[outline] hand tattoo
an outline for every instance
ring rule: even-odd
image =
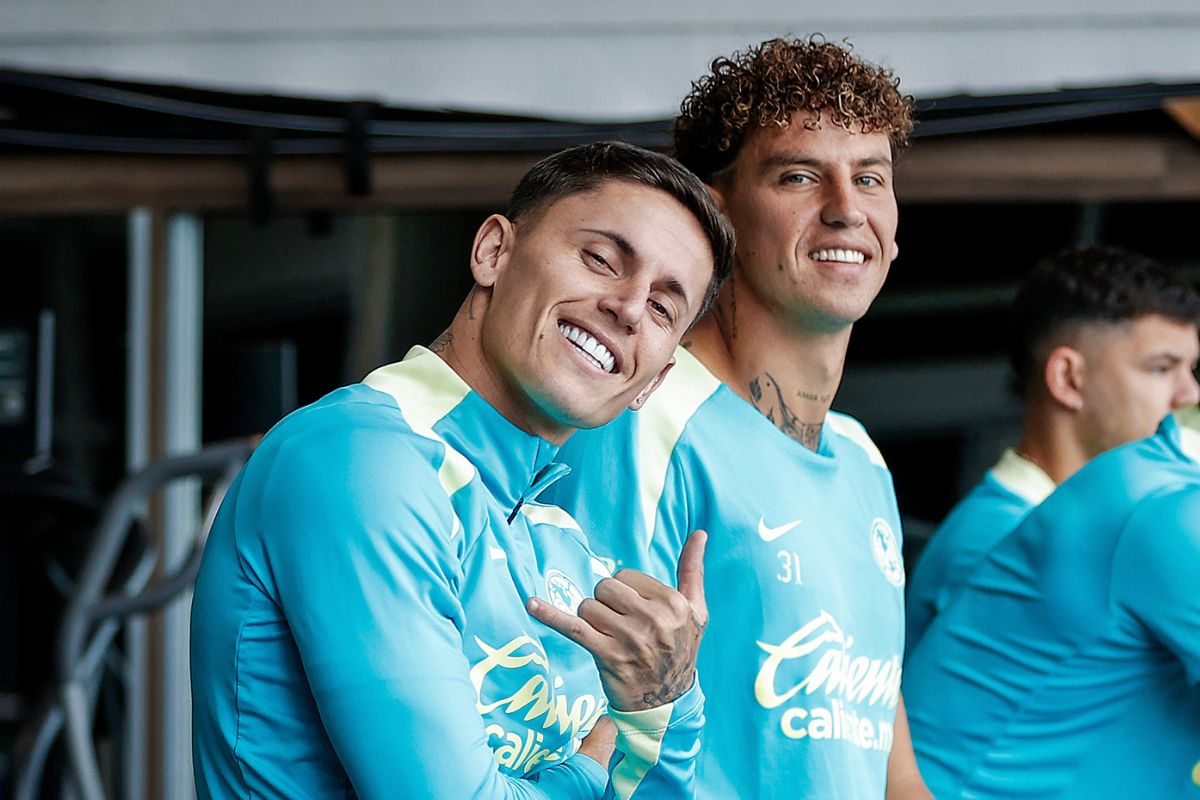
[[[676,700],[692,687],[695,677],[694,656],[705,627],[692,613],[690,628],[680,628],[675,633],[675,640],[669,651],[676,658],[665,658],[660,662],[658,673],[648,678],[654,689],[643,692],[642,701],[645,708],[656,707]],[[679,658],[680,654],[688,654],[689,657]]]

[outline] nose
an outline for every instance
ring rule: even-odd
[[[1183,378],[1174,398],[1173,410],[1194,405],[1200,403],[1200,383],[1198,383],[1196,375],[1193,371],[1188,370],[1183,373]]]
[[[645,288],[630,281],[609,288],[600,299],[599,306],[602,312],[610,316],[620,326],[630,333],[635,332],[646,312],[648,292]]]
[[[838,177],[825,182],[825,196],[821,214],[822,221],[831,227],[850,228],[861,226],[866,223],[866,214],[860,207],[858,194],[850,179]]]

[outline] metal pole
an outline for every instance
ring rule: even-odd
[[[163,384],[160,388],[164,418],[162,452],[168,456],[196,451],[201,444],[201,410],[203,251],[202,222],[194,213],[176,213],[167,222],[166,316],[164,320],[164,343]],[[191,750],[191,714],[189,658],[189,613],[192,591],[188,591],[164,610],[162,676],[162,740],[163,796],[171,800],[191,800],[194,796]],[[164,491],[162,548],[167,569],[174,567],[187,557],[199,512],[199,487],[194,482],[180,482]]]
[[[141,469],[148,463],[150,450],[150,382],[151,284],[153,249],[153,214],[148,208],[135,208],[129,214],[127,224],[127,376],[126,465],[128,474]],[[122,783],[124,800],[141,800],[146,797],[148,730],[147,621],[134,617],[127,624],[125,634],[127,657],[124,740],[122,756]]]

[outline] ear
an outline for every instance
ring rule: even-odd
[[[1050,397],[1060,405],[1072,411],[1082,410],[1084,403],[1084,390],[1086,379],[1086,361],[1082,353],[1075,349],[1066,345],[1059,345],[1053,349],[1047,358],[1044,369],[1044,381]]]
[[[494,214],[485,220],[476,233],[470,255],[471,272],[477,285],[485,287],[492,287],[505,267],[515,239],[515,228],[512,222],[502,215]]]
[[[643,406],[649,397],[661,384],[670,370],[677,363],[673,355],[670,360],[656,376],[652,380],[648,386],[644,389],[638,395],[631,403],[629,407],[632,410],[637,411]]]

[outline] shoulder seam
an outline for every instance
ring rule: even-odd
[[[826,418],[830,429],[844,438],[852,442],[864,451],[870,461],[881,468],[887,469],[887,465],[880,451],[873,441],[863,425],[851,416],[831,410],[827,414]]]

